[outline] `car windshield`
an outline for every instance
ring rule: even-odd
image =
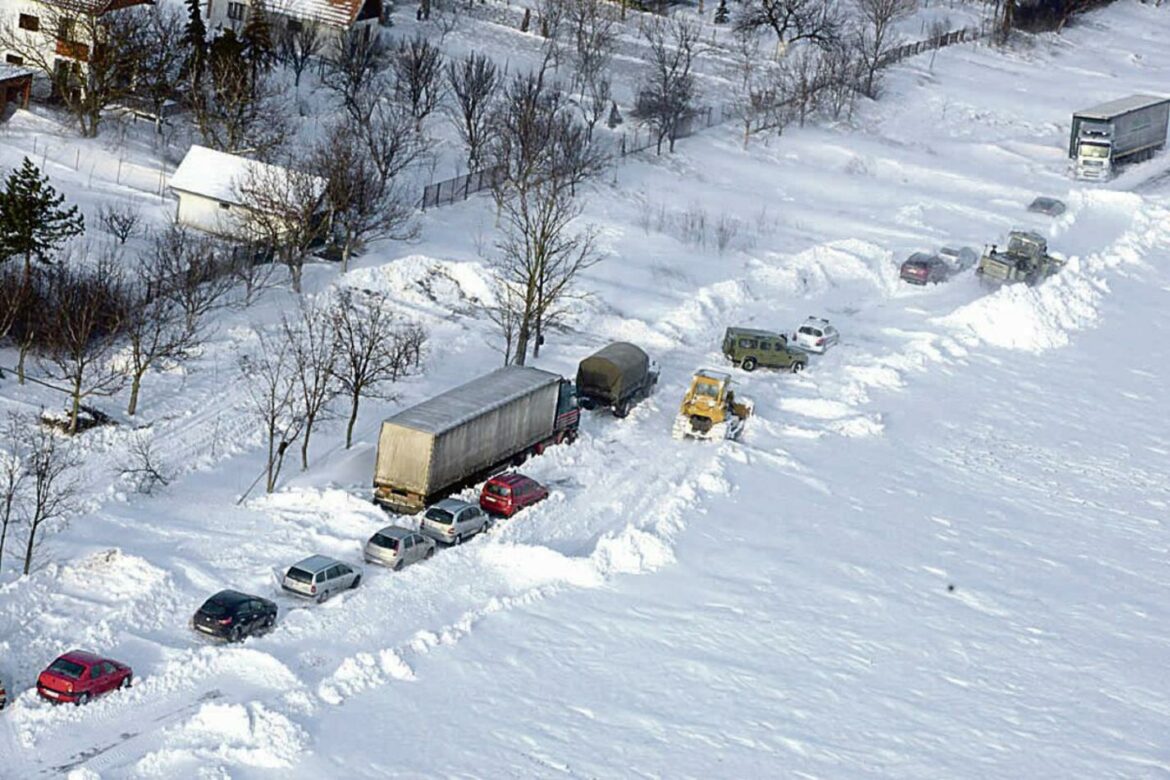
[[[819,337],[823,334],[820,331],[809,326],[802,326],[799,331],[801,334],[810,336]]]
[[[1083,157],[1098,159],[1103,159],[1109,157],[1109,147],[1104,145],[1082,143],[1080,146],[1080,155]]]
[[[452,523],[453,519],[452,513],[444,509],[438,508],[432,508],[425,513],[425,518],[442,525],[448,525]]]
[[[711,397],[713,398],[718,396],[718,386],[714,384],[699,383],[695,389],[696,395]]]
[[[503,497],[507,497],[511,495],[511,490],[507,487],[497,484],[489,483],[487,486],[487,492],[493,495]]]
[[[220,617],[228,613],[227,605],[213,599],[204,603],[200,610],[203,613],[211,617]]]
[[[375,534],[371,540],[374,545],[391,550],[397,550],[399,545],[399,540],[386,536],[382,534]]]
[[[309,583],[314,579],[312,574],[301,569],[294,567],[288,571],[287,576],[288,578],[298,582]]]
[[[74,679],[79,679],[85,670],[85,667],[72,661],[60,658],[50,665],[49,670],[55,673]]]

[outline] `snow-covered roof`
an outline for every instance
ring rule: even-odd
[[[437,435],[457,427],[490,409],[502,406],[541,387],[560,381],[559,375],[531,367],[506,366],[407,409],[386,420],[385,422]]]
[[[0,63],[0,81],[5,81],[16,78],[26,77],[30,77],[34,75],[34,70],[30,68],[4,63]]]
[[[342,27],[347,27],[355,21],[366,0],[279,0],[270,6],[271,12],[307,21],[312,20],[323,24]]]
[[[175,190],[202,196],[222,202],[242,205],[238,188],[252,178],[267,180],[288,175],[288,169],[193,144],[171,178],[170,187]]]

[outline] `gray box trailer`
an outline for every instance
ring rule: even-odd
[[[575,438],[580,416],[573,384],[558,375],[530,367],[510,366],[497,370],[401,412],[383,422],[379,438],[374,477],[375,502],[394,511],[412,513],[514,461],[543,450],[546,445]]]
[[[1109,179],[1117,165],[1150,158],[1165,145],[1170,117],[1170,98],[1142,95],[1135,95],[1108,102],[1074,113],[1070,131],[1068,157],[1075,160],[1074,169],[1076,177],[1082,179]]]

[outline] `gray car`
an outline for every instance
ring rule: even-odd
[[[376,533],[369,539],[364,548],[364,556],[367,563],[385,565],[398,572],[406,566],[421,560],[429,559],[434,553],[436,546],[435,541],[409,529],[398,526],[387,526]]]
[[[357,587],[361,580],[361,569],[326,556],[314,555],[301,561],[288,569],[282,581],[282,588],[294,595],[315,600],[319,603],[323,602],[333,595],[341,591]]]
[[[479,506],[456,499],[444,499],[427,509],[423,515],[419,530],[423,534],[444,544],[460,544],[466,539],[491,527],[493,521]]]

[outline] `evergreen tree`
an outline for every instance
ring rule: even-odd
[[[726,24],[729,20],[729,11],[727,5],[727,0],[720,0],[719,4],[715,13],[714,20],[715,24]]]
[[[254,75],[257,71],[267,71],[273,62],[275,55],[275,45],[273,40],[270,19],[262,0],[252,0],[248,17],[241,34],[241,38],[244,44],[246,57],[252,66]]]
[[[63,209],[64,197],[48,184],[48,179],[26,156],[20,169],[12,171],[6,180],[4,192],[0,192],[0,257],[4,260],[21,256],[24,260],[26,281],[31,275],[33,261],[48,262],[52,254],[63,242],[84,233],[84,220],[75,205]]]
[[[207,29],[202,17],[200,0],[187,0],[188,18],[185,33],[185,41],[189,47],[189,51],[187,69],[197,85],[202,75],[208,45],[207,38]]]

